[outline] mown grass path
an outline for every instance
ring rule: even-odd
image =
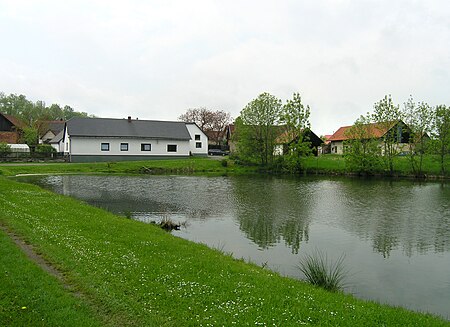
[[[59,281],[25,258],[4,234],[0,233],[2,248],[1,280],[8,280],[9,270],[19,274],[26,268],[27,281],[20,292],[15,291],[16,286],[10,283],[0,285],[2,304],[6,302],[6,310],[0,310],[0,325],[21,324],[22,305],[35,312],[32,321],[41,315],[48,317],[46,326],[59,325],[57,316],[65,306],[54,300],[52,307],[42,304],[39,294],[46,298],[65,296],[76,304],[65,305],[84,316],[87,322],[121,326],[287,326],[310,325],[335,326],[449,326],[448,322],[432,316],[358,300],[348,295],[327,292],[298,281],[280,276],[275,273],[223,254],[216,250],[175,237],[154,226],[130,220],[87,205],[77,200],[44,191],[38,187],[0,178],[0,223],[33,246],[34,250],[63,275],[66,284],[84,296],[77,297]],[[27,296],[27,288],[34,289],[52,282],[56,287],[46,288],[46,293],[35,293],[33,302]],[[4,260],[3,254],[12,252],[21,259]],[[67,315],[67,325],[75,324],[75,316]],[[9,244],[4,251],[3,244]]]

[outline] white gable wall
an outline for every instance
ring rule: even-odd
[[[205,157],[208,153],[208,138],[206,135],[196,124],[192,123],[186,123],[186,126],[189,133],[191,137],[191,140],[189,141],[190,145],[190,150],[193,155],[205,155]]]

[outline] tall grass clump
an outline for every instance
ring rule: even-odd
[[[327,255],[321,251],[317,250],[311,254],[306,254],[300,261],[298,267],[305,276],[307,281],[311,284],[321,287],[328,291],[335,292],[342,291],[344,284],[343,284],[346,273],[344,263],[345,255],[343,254],[334,262],[329,261]]]

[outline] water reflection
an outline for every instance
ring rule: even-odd
[[[134,218],[144,221],[155,221],[166,215],[179,222],[188,221],[187,229],[175,232],[175,235],[216,247],[224,246],[224,250],[257,263],[267,262],[269,267],[283,274],[299,277],[299,271],[294,267],[302,252],[309,253],[318,248],[335,258],[345,252],[348,269],[353,272],[351,283],[351,292],[359,296],[423,311],[429,311],[448,317],[450,313],[450,191],[449,184],[333,178],[226,177],[136,176],[57,176],[28,178],[28,180],[63,194],[69,195],[120,214],[132,213]]]
[[[312,202],[312,198],[308,185],[306,184],[299,187],[292,181],[286,179],[268,178],[257,179],[241,178],[233,179],[232,190],[238,202],[236,209],[236,218],[239,222],[240,229],[245,232],[246,236],[260,247],[265,249],[279,242],[283,239],[286,245],[291,248],[293,253],[298,253],[300,245],[303,241],[308,241],[309,237],[308,233],[310,220],[309,207],[316,205]]]
[[[184,220],[209,220],[213,218],[227,219],[236,222],[246,237],[263,250],[282,242],[294,253],[298,253],[302,243],[310,241],[310,224],[321,224],[344,230],[364,241],[371,242],[374,251],[387,258],[393,250],[401,249],[408,258],[416,253],[425,254],[430,251],[438,253],[450,251],[450,187],[446,184],[432,183],[418,184],[411,182],[351,179],[297,179],[270,177],[259,178],[251,177],[215,178],[167,176],[137,177],[117,176],[53,176],[27,179],[63,194],[73,196],[92,204],[120,214],[131,213],[138,217],[156,218],[169,215]]]

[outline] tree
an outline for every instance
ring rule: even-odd
[[[437,105],[433,113],[433,117],[432,124],[433,132],[432,134],[435,140],[437,146],[437,150],[440,159],[441,173],[443,176],[445,173],[445,157],[449,155],[450,149],[450,108],[445,105]]]
[[[39,134],[37,129],[32,127],[25,127],[23,130],[23,136],[22,136],[24,143],[26,143],[31,148],[37,145],[39,141]]]
[[[394,158],[398,152],[397,144],[398,142],[398,136],[396,131],[392,130],[392,128],[396,123],[400,121],[401,117],[399,106],[394,104],[391,95],[383,97],[385,98],[374,104],[374,112],[372,115],[372,120],[377,124],[378,128],[386,132],[383,137],[383,157],[386,168],[392,176],[394,169]]]
[[[0,143],[0,157],[4,157],[8,156],[12,152],[11,148],[7,143],[1,142]]]
[[[288,169],[292,172],[300,172],[303,168],[303,162],[304,158],[312,154],[311,145],[307,136],[307,133],[310,129],[310,124],[309,120],[310,112],[310,108],[307,104],[306,108],[302,102],[301,97],[299,93],[294,93],[292,99],[288,100],[282,108],[280,122],[284,124],[286,140],[288,141],[288,151],[285,157]]]
[[[37,121],[48,120],[57,120],[62,119],[67,120],[73,117],[90,117],[86,112],[78,112],[66,105],[63,109],[59,104],[53,104],[46,108],[45,102],[39,100],[34,103],[27,99],[25,95],[18,95],[14,94],[6,95],[0,91],[0,112],[14,116],[20,119],[28,125],[31,126],[37,126]]]
[[[202,130],[208,134],[209,139],[218,145],[222,142],[223,138],[223,134],[227,125],[231,122],[231,118],[230,114],[224,111],[220,110],[213,111],[206,108],[192,108],[194,109],[189,109],[183,114],[178,117],[179,120],[187,122],[193,122],[197,124]]]
[[[409,128],[409,156],[413,172],[418,176],[422,175],[423,157],[427,151],[428,141],[428,133],[430,133],[432,125],[432,108],[426,103],[422,102],[416,104],[411,96],[404,105],[403,114],[405,121]]]
[[[368,114],[365,116],[361,116],[357,119],[352,127],[347,131],[346,135],[348,139],[345,143],[345,152],[344,157],[347,165],[351,171],[357,172],[360,174],[371,174],[375,172],[379,169],[381,164],[379,142],[375,137],[374,130],[375,126],[371,121],[370,115]]]
[[[262,93],[255,99],[248,103],[242,111],[240,116],[241,120],[241,126],[242,130],[238,142],[238,149],[243,149],[243,143],[245,149],[250,143],[254,147],[253,152],[259,158],[259,162],[263,165],[267,165],[273,163],[275,140],[277,136],[277,126],[279,122],[282,106],[281,100],[268,93]]]

